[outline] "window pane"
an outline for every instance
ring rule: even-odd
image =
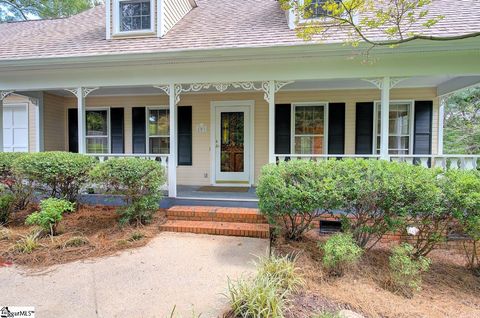
[[[86,143],[87,153],[92,153],[105,154],[109,152],[108,147],[108,137],[90,137],[86,139]]]
[[[120,18],[120,31],[150,30],[151,26],[150,20],[151,12],[150,1],[136,1],[121,1],[119,5]]]
[[[295,106],[295,134],[298,135],[319,135],[317,134],[323,135],[324,131],[324,106]]]
[[[101,111],[86,111],[86,136],[107,136],[108,134],[107,113],[106,109]]]
[[[295,153],[298,154],[322,154],[323,152],[323,137],[321,136],[296,136],[295,139]]]
[[[165,109],[159,110],[149,110],[148,128],[150,136],[169,136],[169,110]]]
[[[389,154],[409,154],[410,126],[410,104],[400,103],[395,104],[390,104],[389,123]],[[377,152],[380,148],[381,120],[381,104],[377,103],[377,110],[378,117],[377,124]]]
[[[150,137],[149,140],[149,152],[153,154],[169,154],[169,137]]]

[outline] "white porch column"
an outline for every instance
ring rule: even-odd
[[[4,150],[3,127],[3,100],[12,93],[14,92],[12,91],[0,91],[0,152],[3,152]]]
[[[385,160],[389,160],[389,121],[390,87],[391,89],[390,77],[383,77],[381,88],[381,110],[380,147],[380,155],[381,159]]]
[[[176,138],[177,134],[176,121],[176,114],[177,94],[175,84],[169,84],[169,117],[170,129],[169,133],[170,145],[170,155],[168,159],[168,193],[169,197],[177,197],[177,182],[176,178],[177,160],[177,142]]]
[[[78,122],[78,151],[82,154],[86,153],[86,142],[85,138],[86,134],[86,115],[85,94],[84,88],[78,88],[76,94],[77,100]]]
[[[267,97],[268,95],[269,113],[269,128],[268,135],[269,139],[268,140],[269,144],[268,148],[269,158],[269,163],[276,163],[275,152],[275,90],[276,92],[275,85],[275,81],[268,81],[268,90]]]
[[[441,98],[440,96],[440,101],[438,117],[438,135],[437,154],[441,156],[442,154],[443,156],[444,149],[443,151],[444,139],[444,124],[445,108],[448,97],[449,96],[442,96]]]

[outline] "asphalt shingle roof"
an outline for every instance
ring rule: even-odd
[[[137,38],[105,40],[105,6],[99,6],[78,15],[66,19],[46,20],[0,24],[0,60],[59,57],[88,56],[103,54],[139,53],[185,50],[214,49],[248,47],[285,46],[306,44],[303,40],[297,37],[295,31],[289,29],[285,15],[276,0],[243,0],[239,1],[223,0],[197,0],[198,7],[191,11],[162,38]],[[480,31],[480,0],[435,0],[431,13],[444,15],[445,19],[426,32],[427,34],[448,36]],[[334,34],[328,42],[341,41],[346,35],[340,33]]]

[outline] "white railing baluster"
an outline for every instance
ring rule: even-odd
[[[426,167],[424,168],[428,168],[428,162],[429,158],[427,157],[420,157],[421,166]]]

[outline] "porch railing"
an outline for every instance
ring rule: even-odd
[[[480,155],[390,155],[390,161],[403,162],[420,165],[428,168],[432,167],[436,168],[440,168],[444,170],[451,169],[469,170],[480,169]],[[380,159],[380,155],[356,155],[352,154],[342,155],[320,155],[298,154],[275,154],[276,162],[281,162],[291,160],[309,160],[318,161],[331,159],[358,158],[371,159],[376,160]]]

